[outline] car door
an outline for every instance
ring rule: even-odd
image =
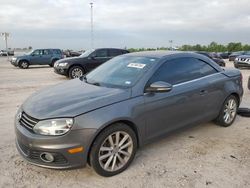
[[[37,49],[39,50],[34,50],[30,56],[30,64],[36,65],[41,64],[42,50],[41,50]]]
[[[43,50],[42,51],[42,56],[41,54],[40,64],[45,65],[47,65],[51,63],[52,53],[50,50],[46,49],[45,49]]]
[[[144,97],[145,103],[146,132],[148,140],[154,138],[173,130],[193,123],[198,122],[206,118],[204,114],[204,110],[205,106],[207,100],[212,100],[208,98],[207,84],[206,81],[202,81],[199,79],[204,79],[208,75],[216,73],[216,70],[211,67],[209,69],[204,75],[202,72],[204,70],[201,70],[204,65],[207,66],[204,62],[196,61],[196,59],[190,58],[177,58],[179,59],[170,60],[166,62],[159,68],[148,82],[146,88],[152,83],[159,81],[164,81],[168,83],[172,84],[173,87],[171,91],[164,93],[145,93]]]
[[[100,65],[110,59],[110,57],[108,57],[108,49],[98,49],[95,51],[89,56],[87,66],[89,70],[92,70]]]

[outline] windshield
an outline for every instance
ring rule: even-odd
[[[134,56],[120,56],[110,60],[98,67],[94,70],[88,74],[86,75],[85,80],[86,82],[91,84],[109,87],[128,88],[133,86],[142,76],[145,72],[151,68],[153,64],[157,62],[158,58],[140,57]]]
[[[25,55],[30,55],[36,50],[32,50],[30,51],[25,53]]]
[[[87,57],[95,50],[93,49],[89,50],[87,50],[80,55],[80,57]]]

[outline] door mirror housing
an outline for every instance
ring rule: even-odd
[[[166,82],[160,81],[159,81],[152,83],[147,89],[146,87],[146,92],[151,93],[161,93],[168,92],[172,90],[172,85]]]

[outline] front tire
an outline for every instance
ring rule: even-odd
[[[113,176],[122,172],[129,166],[133,159],[135,155],[137,147],[137,139],[134,131],[130,127],[125,124],[121,123],[117,123],[110,126],[100,133],[94,142],[91,149],[90,156],[90,163],[93,168],[99,175],[107,177]]]
[[[233,95],[230,95],[225,101],[223,104],[223,105],[218,117],[217,117],[215,121],[217,124],[221,126],[226,127],[230,126],[234,122],[236,117],[239,104],[239,102],[237,98]]]
[[[27,69],[29,66],[29,62],[25,61],[20,61],[19,64],[19,68],[23,69]]]
[[[70,68],[69,71],[69,77],[72,79],[78,78],[82,77],[85,73],[83,68],[79,66],[74,66]]]

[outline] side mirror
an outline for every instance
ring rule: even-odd
[[[153,93],[159,93],[168,92],[172,90],[172,85],[168,83],[162,81],[158,81],[153,83],[147,88],[146,87],[146,92]]]

